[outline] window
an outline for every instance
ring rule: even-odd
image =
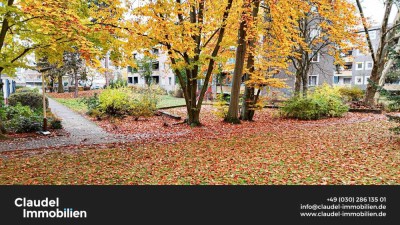
[[[376,39],[376,31],[369,31],[368,33],[370,37],[371,41],[372,40]]]
[[[364,63],[362,62],[356,62],[356,70],[363,70],[364,68]]]
[[[317,53],[314,51],[313,50],[311,57],[312,57],[311,62],[319,62],[319,53]]]
[[[133,80],[133,84],[138,84],[139,82],[139,81],[138,77],[134,77]]]
[[[361,76],[355,76],[355,84],[358,85],[362,85],[363,83],[363,77]]]
[[[172,85],[172,77],[169,77],[168,80],[168,84],[171,85]]]
[[[159,53],[159,49],[153,48],[153,54],[154,54],[158,55]]]
[[[132,77],[128,77],[128,83],[131,84],[133,83],[133,78]]]
[[[152,83],[155,84],[159,84],[159,76],[152,76]]]
[[[346,56],[352,56],[353,54],[353,50],[351,50],[347,52]]]
[[[343,78],[343,84],[351,84],[351,78]]]
[[[157,61],[158,62],[153,62],[152,69],[155,70],[159,70],[159,62]]]
[[[368,81],[370,78],[370,76],[365,76],[364,80],[364,84],[368,84],[370,82]]]
[[[366,64],[366,68],[364,69],[368,70],[372,70],[373,66],[373,62],[371,61],[367,61]]]
[[[308,80],[308,85],[311,86],[317,86],[318,84],[318,75],[309,75]]]
[[[335,84],[339,84],[339,76],[334,76],[333,79],[333,83]]]

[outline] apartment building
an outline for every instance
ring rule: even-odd
[[[345,60],[344,66],[335,71],[333,79],[333,85],[337,85],[341,86],[345,85],[350,86],[356,86],[362,89],[366,89],[371,72],[373,67],[373,61],[371,56],[368,52],[364,52],[358,49],[354,49],[343,55],[344,62]],[[380,29],[379,27],[373,27],[369,29],[369,33],[374,51],[376,51],[378,47],[379,43]],[[364,34],[366,32],[360,31]]]
[[[158,48],[152,48],[151,53],[156,57],[151,60],[151,82],[152,84],[156,84],[168,91],[174,91],[177,83],[175,74],[173,72],[169,64],[167,54]],[[139,64],[138,69],[128,66],[126,70],[127,70],[128,84],[130,86],[136,85],[143,86],[147,85],[145,78],[143,74],[144,70],[143,66]],[[139,60],[143,59],[144,56],[140,54],[134,54],[135,59]]]
[[[373,66],[373,61],[371,55],[367,52],[362,51],[358,49],[354,49],[342,54],[342,58],[344,61],[344,65],[340,67],[334,65],[335,63],[334,57],[323,53],[318,54],[311,60],[311,68],[308,77],[308,87],[313,87],[321,85],[325,83],[334,86],[356,86],[364,90],[366,89]],[[288,86],[288,88],[280,90],[287,95],[292,95],[296,80],[294,74],[296,70],[293,66],[289,66],[290,73],[279,73],[276,77],[285,79]],[[373,27],[369,29],[369,33],[374,50],[376,50],[379,44],[380,27]]]

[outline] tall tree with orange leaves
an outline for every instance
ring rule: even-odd
[[[65,51],[79,50],[80,54],[89,61],[93,61],[90,57],[92,53],[96,52],[93,48],[93,43],[85,35],[90,32],[90,28],[86,25],[89,20],[89,14],[87,1],[81,0],[59,1],[61,0],[48,0],[44,1],[38,0],[2,0],[0,3],[0,79],[2,74],[6,74],[10,76],[14,76],[15,69],[21,67],[29,67],[26,60],[26,56],[32,53],[36,54],[38,58],[45,56],[52,62],[58,61],[62,61],[62,56]],[[0,129],[2,126],[2,121],[0,121]]]
[[[157,45],[161,46],[163,51],[167,52],[171,67],[178,78],[180,86],[182,87],[187,109],[187,123],[192,126],[200,126],[200,113],[204,97],[217,63],[222,61],[221,54],[233,44],[234,39],[229,39],[232,29],[227,29],[232,24],[234,2],[233,0],[216,0],[212,1],[204,0],[172,0],[144,1],[142,5],[131,5],[136,2],[125,1],[118,7],[115,0],[103,1],[109,5],[114,5],[113,11],[124,19],[116,20],[109,16],[99,17],[95,24],[102,27],[106,27],[119,41],[114,42],[113,49],[118,52],[122,52],[125,59],[123,63],[135,65],[132,56],[134,51],[143,52]],[[199,80],[203,80],[203,85],[199,88]]]
[[[238,47],[236,53],[236,63],[233,78],[233,85],[231,91],[231,98],[228,113],[224,121],[235,123],[239,123],[239,104],[240,86],[243,76],[245,83],[245,87],[240,118],[244,120],[252,120],[254,115],[255,109],[259,108],[260,93],[263,88],[270,87],[281,88],[285,86],[285,81],[272,77],[279,72],[287,70],[288,66],[287,58],[293,55],[291,50],[298,42],[298,31],[295,24],[299,17],[299,4],[304,4],[303,1],[296,1],[292,2],[271,0],[270,1],[244,0],[241,7],[241,17],[239,20],[239,33],[237,41]],[[294,2],[298,3],[297,6]]]

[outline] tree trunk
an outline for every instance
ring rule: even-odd
[[[302,77],[302,81],[303,97],[307,97],[308,93],[308,81],[307,72],[305,75],[303,71]]]
[[[301,88],[302,77],[300,72],[298,71],[297,70],[295,77],[296,75],[295,86],[295,96],[298,97],[300,96]]]
[[[388,52],[387,41],[387,34],[390,14],[393,4],[394,0],[387,0],[385,3],[385,10],[383,19],[380,31],[381,33],[378,47],[376,53],[373,49],[369,35],[366,35],[369,48],[372,58],[374,63],[370,78],[371,82],[368,83],[364,99],[364,103],[369,106],[374,106],[375,103],[374,98],[378,88],[377,84],[378,85],[383,68],[385,64],[386,58]],[[361,4],[359,0],[356,1],[363,22],[363,26],[366,33],[369,31],[365,22]]]
[[[190,112],[189,117],[188,124],[193,127],[199,126],[201,124],[200,121],[200,111],[199,111],[195,109],[191,109],[191,114]]]
[[[60,93],[64,93],[63,81],[62,80],[62,75],[59,75],[58,78],[58,88],[57,92]]]
[[[246,24],[247,24],[246,20],[245,15],[242,15],[242,21],[241,21],[238,33],[238,46],[236,52],[236,59],[233,77],[229,108],[228,113],[224,121],[231,123],[235,123],[236,124],[241,122],[238,117],[239,109],[239,100],[241,80],[243,74],[243,70],[245,58],[246,50]]]
[[[378,85],[381,87],[383,87],[385,83],[386,78],[388,73],[393,66],[394,62],[394,60],[395,59],[391,58],[389,60],[384,66],[382,70],[381,77],[380,77]],[[387,39],[391,39],[390,40],[394,39],[395,36],[399,34],[400,33],[396,30],[398,29],[393,29],[393,30],[389,32]],[[398,10],[395,20],[395,24],[394,26],[400,23],[400,13]],[[374,98],[375,102],[375,103],[379,103],[380,96],[380,92],[378,91],[377,91]],[[399,38],[392,48],[395,49],[400,47],[400,38]],[[392,44],[390,43],[392,42],[388,41],[388,45]]]
[[[365,104],[369,106],[373,106],[375,102],[374,101],[375,94],[377,91],[379,79],[380,79],[378,71],[379,67],[374,65],[371,73],[370,80],[368,83],[365,95],[364,102]]]
[[[75,74],[75,87],[74,94],[74,98],[78,98],[78,76],[79,75]]]
[[[254,94],[255,90],[254,86],[250,86],[246,84],[245,85],[245,90],[242,103],[241,119],[247,121],[252,121],[254,114],[254,107],[257,102],[257,101]],[[251,79],[251,75],[255,70],[255,58],[254,54],[255,46],[255,41],[257,37],[258,36],[254,36],[252,39],[248,41],[249,55],[247,61],[247,66],[248,74],[245,75],[245,82]],[[253,24],[255,20],[256,21],[259,11],[260,2],[259,0],[255,0],[254,3],[252,14],[252,18]]]
[[[222,23],[214,49],[209,60],[207,71],[204,80],[204,84],[200,91],[200,94],[198,98],[198,102],[196,102],[197,82],[199,70],[199,66],[194,66],[194,69],[192,70],[192,74],[186,74],[186,79],[184,78],[182,73],[179,70],[175,69],[175,74],[177,75],[184,94],[187,110],[188,115],[187,122],[189,124],[192,126],[196,126],[200,125],[200,121],[199,117],[203,99],[205,94],[207,90],[208,84],[212,75],[215,63],[215,59],[220,51],[221,44],[223,40],[227,24],[226,22],[229,17],[230,11],[233,4],[233,0],[228,0],[223,16]],[[199,4],[199,10],[197,11],[195,7],[192,7],[190,18],[190,23],[199,25],[199,24],[203,23],[203,12],[205,5],[203,0]],[[197,46],[193,60],[195,63],[199,62],[201,50],[201,35],[196,34],[191,37],[196,41]],[[166,46],[168,50],[168,54],[172,65],[177,65],[177,59],[173,55],[173,50],[171,44],[167,43]],[[181,22],[183,19],[182,14],[178,13],[178,18]],[[184,60],[187,61],[189,57],[185,54]],[[200,34],[202,33],[202,29],[200,27]],[[169,35],[166,35],[167,40]],[[178,3],[182,3],[179,0]],[[192,78],[193,80],[189,79]]]
[[[252,113],[251,112],[255,110],[253,109],[255,102],[254,103],[255,94],[254,96],[255,88],[253,87],[249,87],[247,86],[246,85],[242,103],[241,119],[247,121],[252,121],[252,114],[255,115]],[[246,77],[248,77],[249,76],[247,74]],[[246,78],[248,79],[250,78]]]
[[[6,133],[6,132],[5,128],[3,124],[3,122],[1,116],[0,117],[0,136],[3,136],[1,135]],[[1,72],[2,72],[4,68],[0,68],[0,83],[2,84],[1,76]],[[3,93],[1,91],[0,93],[0,99],[4,99],[2,97]],[[4,102],[0,102],[0,107],[2,107],[3,103]],[[2,88],[1,90],[3,90]]]
[[[105,75],[105,79],[106,83],[105,86],[108,87],[110,83],[109,76],[109,70],[108,72],[109,64],[109,57],[108,52],[105,58],[105,70],[106,68]]]

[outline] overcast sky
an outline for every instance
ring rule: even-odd
[[[361,4],[363,5],[365,15],[373,20],[378,24],[379,24],[382,22],[384,11],[384,3],[383,5],[384,0],[363,0]],[[396,12],[396,7],[393,7],[393,9],[391,13],[391,17],[390,21],[392,22],[394,20]]]

